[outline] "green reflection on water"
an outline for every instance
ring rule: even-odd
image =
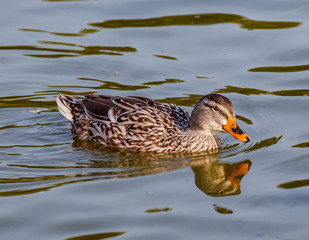
[[[24,54],[24,56],[32,57],[41,58],[58,58],[71,57],[75,57],[79,55],[60,54]]]
[[[4,97],[0,97],[0,108],[46,108],[51,109],[52,112],[54,110],[57,105],[55,101],[56,100],[48,101],[42,99],[46,99],[46,97],[52,97],[55,99],[55,96],[58,95],[59,91],[39,91],[34,94],[26,95],[8,96]],[[67,91],[61,90],[61,93],[69,95],[74,95],[93,94],[97,92],[89,91],[75,92],[71,91]]]
[[[147,86],[134,85],[130,85],[122,84],[116,82],[110,81],[105,81],[97,79],[89,78],[76,78],[79,80],[88,81],[92,81],[102,83],[102,85],[94,87],[95,86],[90,87],[80,86],[50,86],[48,87],[61,88],[82,88],[101,89],[108,89],[126,91],[135,91],[137,90],[151,88]]]
[[[278,137],[273,137],[266,139],[261,140],[260,142],[256,142],[254,143],[253,141],[245,145],[247,146],[244,150],[240,151],[237,151],[235,154],[232,150],[238,146],[239,146],[239,143],[237,143],[231,146],[227,146],[225,147],[221,150],[223,153],[227,152],[227,155],[224,157],[227,158],[238,155],[243,153],[255,151],[260,149],[265,148],[278,144],[283,136],[282,135]]]
[[[302,180],[297,180],[289,182],[283,183],[279,185],[278,184],[278,188],[289,189],[297,188],[307,186],[309,186],[309,179],[306,179]]]
[[[48,184],[46,183],[41,187],[36,186],[28,185],[25,187],[21,187],[18,189],[11,190],[5,191],[1,191],[0,193],[0,197],[7,197],[25,195],[32,194],[50,190],[51,189],[56,187],[60,187],[65,185],[70,184],[82,182],[87,182],[95,179],[80,179],[78,180],[70,181],[57,183],[53,182],[55,181],[54,179],[52,183]],[[63,179],[67,177],[63,176],[60,176],[59,175],[60,179]],[[16,183],[20,183],[18,180],[20,179],[16,179]],[[2,183],[5,184],[7,183]]]
[[[236,115],[236,118],[244,122],[249,125],[253,125],[253,121],[245,117],[238,115]]]
[[[223,87],[225,88],[215,90],[214,92],[217,93],[236,93],[246,95],[254,95],[267,94],[271,94],[269,93],[271,92],[262,90],[251,88],[245,88],[233,86],[226,85],[228,86]]]
[[[300,143],[292,146],[292,147],[297,148],[308,148],[309,146],[309,142],[303,142],[305,143]]]
[[[43,99],[50,96],[55,97],[60,92],[64,94],[76,96],[80,96],[84,94],[95,94],[99,92],[95,91],[82,91],[80,92],[64,90],[48,90],[46,91],[39,91],[34,94],[0,97],[0,108],[17,108],[21,107],[32,108],[55,108],[57,105],[55,101],[48,101]],[[122,84],[111,81],[105,81],[97,79],[87,78],[78,78],[78,80],[87,81],[92,81],[102,83],[102,85],[98,86],[49,86],[47,87],[62,88],[80,88],[84,89],[87,88],[94,90],[104,89],[119,90],[125,91],[128,90],[137,90],[151,88],[144,85],[160,85],[168,83],[180,83],[185,81],[178,79],[166,79],[162,81],[145,82],[140,85],[130,85]],[[195,105],[198,100],[204,96],[202,95],[188,94],[187,96],[181,97],[158,99],[158,101],[163,102],[177,104],[175,105],[189,106],[191,107]]]
[[[214,13],[209,13],[205,14],[178,15],[166,16],[153,18],[141,19],[125,19],[109,20],[101,22],[88,24],[95,27],[110,28],[117,28],[140,27],[157,27],[170,26],[185,25],[190,26],[207,25],[227,23],[232,23],[239,24],[243,28],[250,30],[259,29],[281,29],[297,27],[302,23],[298,22],[286,22],[264,21],[258,21],[249,19],[243,16],[234,14]]]
[[[109,232],[105,233],[102,233],[90,234],[78,236],[74,237],[66,238],[66,240],[95,240],[106,239],[123,235],[123,234],[127,232]]]
[[[166,79],[163,81],[155,81],[143,83],[142,85],[162,85],[168,83],[181,83],[185,82],[184,80],[176,79]]]
[[[251,146],[247,149],[243,151],[245,152],[250,152],[255,151],[259,149],[269,147],[274,145],[278,143],[279,143],[279,142],[283,136],[282,135],[278,137],[272,137],[267,139],[263,139],[262,141],[256,143],[252,146]]]
[[[0,100],[0,108],[15,108],[22,107],[41,108],[48,108],[55,107],[56,105],[55,101],[46,101],[40,100],[44,98],[44,97],[37,94],[35,95],[23,95],[17,96],[1,97]]]
[[[77,78],[77,80],[102,83],[98,86],[64,85],[47,85],[51,88],[57,88],[57,90],[51,90],[39,91],[34,94],[0,97],[0,108],[15,108],[19,107],[40,108],[50,108],[52,109],[57,106],[55,101],[43,100],[49,97],[54,97],[60,93],[76,96],[81,96],[84,94],[101,94],[99,90],[108,89],[110,90],[133,91],[151,88],[151,86],[158,85],[178,83],[186,82],[184,80],[178,79],[168,79],[156,81],[146,82],[139,85],[133,85],[121,84],[116,82],[90,78]],[[165,103],[175,104],[179,106],[185,106],[192,107],[205,95],[191,94],[186,94],[181,97],[172,97],[161,99],[155,99],[158,101]],[[230,93],[235,92],[247,95],[256,94],[253,89],[246,89],[235,87],[230,87],[228,86],[224,89],[213,91],[219,93]],[[299,90],[304,92],[298,92],[295,90],[288,90],[284,91],[278,91],[276,95],[282,94],[283,96],[290,91],[291,96],[301,96],[306,94],[309,90]],[[237,118],[249,124],[253,124],[251,120],[237,114]],[[91,89],[91,91],[76,91],[62,90],[65,89],[74,89]],[[269,92],[263,94],[269,94]]]
[[[139,85],[133,85],[121,84],[116,82],[97,79],[91,78],[77,78],[77,80],[86,81],[88,81],[102,83],[101,85],[97,86],[57,86],[51,85],[47,87],[60,88],[71,88],[69,89],[76,88],[89,88],[95,90],[105,89],[114,90],[129,91],[133,91],[151,88],[149,87],[153,85],[159,85],[175,83],[182,83],[186,81],[179,79],[167,79],[160,81],[161,80],[157,81],[146,82]],[[146,86],[149,85],[151,85],[150,86]]]
[[[83,29],[78,33],[65,33],[53,32],[42,30],[34,29],[30,29],[22,28],[18,30],[22,31],[37,32],[43,33],[47,33],[60,36],[71,37],[75,37],[86,36],[84,35],[89,34],[97,32],[99,30],[93,29],[88,29],[90,28]]]
[[[0,46],[0,50],[23,50],[27,51],[48,52],[54,52],[57,54],[23,54],[26,56],[45,58],[51,58],[70,57],[74,57],[88,55],[123,55],[123,52],[137,52],[137,49],[129,46],[88,46],[78,45],[70,43],[54,42],[45,41],[41,41],[40,44],[62,45],[67,47],[69,46],[78,48],[82,48],[82,50],[69,49],[55,48],[41,47],[29,45],[2,46]]]
[[[195,105],[204,95],[192,94],[185,94],[185,96],[181,97],[168,97],[170,98],[159,99],[158,101],[165,103],[170,103],[183,106],[189,106],[191,107]]]
[[[178,58],[170,56],[162,55],[152,55],[159,58],[161,58],[171,60],[178,60]]]
[[[173,208],[166,207],[164,208],[156,208],[145,210],[146,213],[152,213],[165,212],[173,210],[171,209]]]
[[[10,145],[6,146],[4,145],[0,146],[0,148],[42,148],[47,147],[62,146],[63,144],[64,143],[61,143],[57,144],[51,144],[35,145],[26,145],[28,144],[20,145]],[[22,127],[24,127],[23,125]],[[1,183],[1,179],[0,181]]]
[[[253,72],[271,72],[275,73],[290,72],[294,72],[305,71],[309,70],[309,65],[297,65],[295,66],[270,66],[260,67],[248,69],[248,71]]]
[[[215,90],[214,92],[217,93],[236,93],[246,95],[259,95],[263,94],[266,95],[285,96],[309,96],[309,89],[298,89],[288,90],[268,91],[258,89],[250,88],[245,88],[233,86],[225,86],[225,88]]]

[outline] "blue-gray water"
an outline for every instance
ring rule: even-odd
[[[2,0],[0,12],[0,190],[0,225],[1,239],[69,239],[73,240],[124,239],[203,239],[256,240],[269,239],[298,240],[307,239],[309,234],[308,208],[309,164],[309,73],[309,3],[305,1],[265,1],[229,1],[173,0],[157,1],[120,0],[116,1]],[[164,102],[175,103],[190,111],[199,98],[211,92],[221,93],[233,102],[240,127],[253,139],[249,144],[242,144],[227,134],[222,134],[225,143],[219,153],[214,155],[201,154],[179,155],[140,154],[103,148],[88,142],[79,141],[70,133],[70,125],[57,110],[55,98],[59,93],[73,94],[92,93],[145,96]],[[221,188],[226,183],[230,188]]]

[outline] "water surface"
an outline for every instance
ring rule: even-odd
[[[308,47],[309,4],[305,1],[240,1],[135,1],[131,0],[105,1],[44,0],[15,1],[3,0],[1,5],[0,72],[0,174],[0,230],[3,239],[176,239],[257,239],[307,239],[309,232],[307,212],[308,207],[309,163],[309,132],[306,127],[309,116]],[[178,104],[189,112],[202,96],[212,92],[222,94],[232,100],[240,126],[253,140],[246,145],[223,133],[224,145],[217,154],[168,154],[135,153],[106,148],[79,140],[71,134],[69,124],[56,109],[55,97],[60,93],[75,95],[87,93],[146,96],[162,102]]]

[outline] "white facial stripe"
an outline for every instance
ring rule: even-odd
[[[216,107],[220,110],[223,115],[227,117],[231,115],[228,110],[228,109],[219,104],[215,102],[208,102],[208,104],[209,106],[214,108],[215,107]]]

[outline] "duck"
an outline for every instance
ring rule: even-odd
[[[232,103],[228,98],[216,93],[210,93],[201,98],[194,107],[191,114],[175,104],[162,103],[146,97],[134,96],[122,96],[91,94],[84,94],[82,99],[63,94],[59,94],[56,100],[60,113],[71,122],[72,129],[72,133],[78,136],[79,139],[86,140],[109,147],[144,152],[175,153],[212,152],[217,151],[223,142],[218,132],[225,131],[237,139],[246,143],[250,141],[250,137],[242,131],[237,123]]]

